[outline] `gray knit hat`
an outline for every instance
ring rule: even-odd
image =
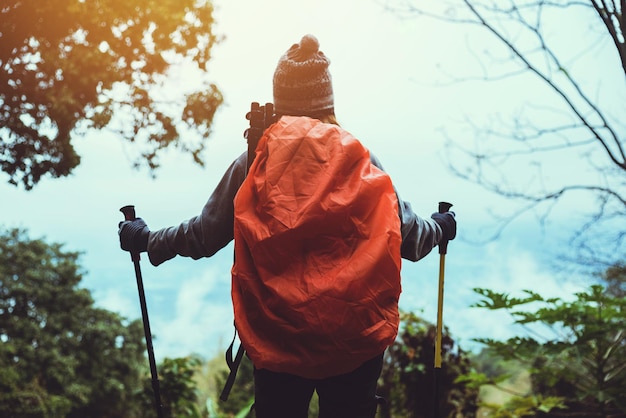
[[[275,110],[277,114],[300,116],[319,116],[334,113],[334,100],[331,76],[328,70],[330,60],[319,49],[319,41],[312,35],[305,35],[298,44],[294,44],[280,59],[274,74],[273,83],[273,94]]]

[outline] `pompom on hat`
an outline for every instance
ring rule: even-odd
[[[309,116],[314,117],[334,113],[334,99],[331,76],[328,70],[330,61],[319,49],[319,42],[315,36],[308,34],[301,38],[300,42],[291,46],[280,58],[273,77],[273,97],[276,114],[299,116]]]

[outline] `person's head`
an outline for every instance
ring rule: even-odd
[[[331,74],[328,70],[330,60],[319,49],[319,41],[312,35],[305,35],[300,42],[291,46],[280,58],[273,77],[273,98],[276,115],[307,116],[316,118],[328,123],[336,123],[334,112],[334,99]]]

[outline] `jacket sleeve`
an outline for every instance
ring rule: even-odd
[[[226,171],[221,180],[204,206],[200,214],[178,225],[150,232],[147,251],[150,262],[156,266],[178,255],[197,259],[211,256],[224,247],[233,239],[234,208],[233,200],[245,177],[246,171],[246,152],[239,156]]]
[[[441,228],[434,220],[420,217],[413,210],[410,203],[402,200],[394,186],[398,202],[398,210],[401,223],[401,234],[402,238],[401,253],[402,258],[412,261],[417,261],[426,256],[439,242],[442,236],[442,232]],[[372,164],[384,171],[380,162],[374,155],[370,153]]]

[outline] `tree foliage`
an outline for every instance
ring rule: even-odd
[[[146,349],[141,320],[129,322],[115,313],[96,307],[89,291],[79,287],[82,275],[78,262],[79,253],[64,251],[61,244],[49,244],[40,239],[30,240],[24,230],[0,231],[0,416],[16,418],[154,418],[156,414],[149,370],[145,353]],[[159,366],[162,395],[168,416],[195,418],[204,417],[205,410],[197,404],[197,388],[194,377],[201,360],[194,357],[177,359],[165,359]]]
[[[158,368],[161,398],[164,418],[204,418],[206,414],[206,407],[198,404],[198,398],[199,392],[197,386],[196,377],[200,372],[202,359],[196,356],[189,356],[182,358],[165,358],[160,364]],[[140,418],[156,418],[155,398],[150,375],[146,375],[140,402],[141,406],[141,413]]]
[[[599,274],[599,281],[605,284],[607,293],[618,298],[626,298],[626,264],[621,263],[610,267],[602,274]]]
[[[440,416],[462,416],[466,418],[476,417],[478,389],[469,387],[463,382],[457,382],[457,378],[470,372],[469,357],[458,347],[445,328],[442,338],[442,367],[435,386],[434,349],[436,327],[412,313],[401,313],[401,327],[398,340],[385,352],[385,360],[379,386],[379,394],[387,400],[387,406],[381,410],[384,417],[428,418],[434,416],[434,397],[437,390],[440,403],[438,408]]]
[[[12,230],[0,236],[0,373],[1,377],[0,415],[15,417],[132,417],[134,393],[140,386],[139,373],[144,364],[141,322],[135,321],[126,326],[118,315],[95,307],[88,291],[78,287],[82,275],[77,264],[78,253],[64,252],[59,244],[50,245],[40,240],[29,240],[23,230]]]
[[[58,177],[68,175],[80,162],[71,140],[89,129],[108,129],[113,137],[120,137],[134,143],[134,149],[139,151],[135,161],[136,166],[146,165],[152,170],[158,168],[158,152],[170,146],[190,153],[196,163],[202,164],[201,154],[204,139],[209,133],[214,115],[223,100],[220,90],[206,78],[206,69],[211,49],[218,40],[213,33],[213,7],[210,0],[68,0],[7,0],[0,7],[0,167],[9,177],[9,182],[30,189],[44,176]],[[176,86],[178,96],[166,93],[164,88],[169,70],[182,62],[194,68],[201,84],[193,87]],[[180,134],[191,130],[199,135],[184,135],[193,139],[183,139]]]
[[[527,335],[514,337],[504,341],[489,339],[477,339],[499,357],[520,362],[529,370],[532,383],[532,392],[520,394],[497,413],[500,417],[525,416],[579,416],[607,418],[617,416],[626,416],[626,395],[623,390],[626,385],[626,300],[621,296],[617,296],[599,284],[575,295],[574,301],[567,301],[560,298],[545,298],[535,292],[527,290],[523,296],[515,297],[486,289],[474,289],[484,298],[475,306],[491,310],[506,310],[512,315],[515,323],[524,326],[528,331]],[[497,385],[504,377],[490,378],[481,373],[468,376],[476,384],[491,383]],[[518,415],[506,414],[516,409]]]
[[[624,249],[626,231],[618,226],[626,214],[626,133],[622,115],[625,102],[626,52],[624,2],[593,0],[569,1],[505,0],[501,1],[457,0],[430,2],[419,0],[387,0],[388,5],[397,12],[413,16],[425,16],[468,28],[467,39],[458,39],[459,49],[469,59],[465,66],[442,69],[450,75],[450,82],[487,82],[482,90],[495,89],[500,97],[507,97],[517,104],[514,109],[496,108],[492,114],[469,116],[459,134],[448,131],[450,171],[516,203],[510,211],[498,213],[500,222],[494,237],[509,223],[522,214],[530,213],[544,223],[560,203],[575,203],[575,212],[581,216],[571,238],[579,252],[574,260],[582,265],[607,267],[617,262]],[[473,136],[474,142],[468,146],[467,135]]]

